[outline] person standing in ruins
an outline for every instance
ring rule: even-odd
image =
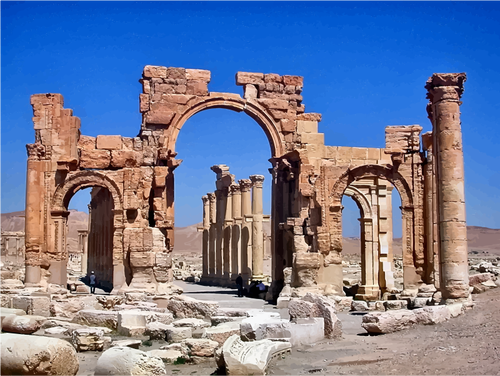
[[[235,281],[238,289],[238,297],[242,297],[243,295],[243,280],[240,272],[239,274]]]
[[[96,278],[96,277],[93,270],[89,278],[90,280],[90,289],[92,294],[95,294]]]

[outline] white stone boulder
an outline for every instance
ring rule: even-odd
[[[402,310],[390,310],[392,311],[380,312],[375,312],[369,313],[363,316],[362,322],[361,326],[369,333],[390,333],[409,328],[417,323],[416,317],[414,311]]]
[[[450,313],[450,316],[453,318],[457,317],[464,313],[464,307],[462,303],[455,303],[446,306],[448,309]]]
[[[152,312],[147,312],[135,310],[131,310],[129,311],[118,311],[118,317],[117,330],[120,335],[129,336],[141,336],[145,334],[146,328],[147,323],[155,321]]]
[[[446,321],[450,319],[451,317],[450,311],[447,306],[443,305],[438,306],[430,306],[416,309],[412,311],[416,318],[418,324],[428,325],[432,325]]]
[[[35,332],[40,329],[43,323],[47,320],[45,317],[41,316],[24,315],[20,316],[14,315],[8,315],[1,321],[2,331],[5,332],[23,334],[30,334]]]
[[[226,370],[228,375],[264,375],[271,359],[285,353],[289,352],[291,348],[290,343],[267,340],[263,340],[250,342],[243,342],[238,335],[233,335],[225,342],[222,348],[222,356],[224,360]]]
[[[78,372],[79,366],[77,354],[72,345],[66,341],[60,339],[47,337],[5,333],[1,335],[1,375],[74,375]]]
[[[89,326],[107,327],[111,329],[116,330],[118,325],[118,312],[113,311],[109,311],[90,309],[86,309],[79,312],[72,320],[73,323]]]
[[[236,335],[240,336],[240,323],[236,322],[227,322],[229,323],[224,323],[217,326],[205,329],[204,338],[214,341],[221,345],[231,336],[236,334]]]
[[[77,329],[72,332],[72,342],[75,348],[78,352],[89,351],[102,351],[104,347],[104,340],[103,338],[104,334],[103,330],[95,328],[87,328],[83,329]]]
[[[166,373],[164,362],[159,358],[142,351],[128,347],[112,347],[101,354],[103,355],[98,359],[94,374],[95,376],[102,375],[129,375],[133,376],[138,375],[165,375]]]
[[[26,313],[24,310],[20,309],[6,308],[2,307],[0,310],[0,314],[3,316],[10,315],[12,314],[20,316],[22,315],[26,315]]]
[[[186,318],[210,318],[211,316],[215,316],[219,308],[218,303],[209,301],[203,301],[192,298],[185,296],[174,296],[169,300],[168,304],[168,308],[174,315],[174,317],[179,319]]]
[[[65,336],[69,335],[69,333],[68,329],[61,326],[55,326],[57,327],[52,327],[44,329],[44,334],[48,335]]]

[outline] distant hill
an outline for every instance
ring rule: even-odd
[[[472,226],[467,226],[469,252],[480,254],[500,255],[500,229],[492,229],[484,227]],[[201,253],[202,233],[196,230],[202,224],[200,223],[188,226],[175,228],[174,234],[175,238],[175,248],[174,253]],[[76,249],[78,242],[78,229],[88,229],[88,214],[74,210],[70,210],[69,221],[69,243],[71,249]],[[5,213],[1,214],[1,231],[24,231],[24,211]],[[356,254],[360,252],[360,239],[353,237],[347,237],[343,239],[343,252],[346,254]],[[393,240],[393,250],[395,255],[401,255],[401,238],[397,238]],[[270,236],[270,222],[264,222],[264,232]]]

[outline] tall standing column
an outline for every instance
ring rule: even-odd
[[[242,217],[241,234],[241,270],[244,283],[247,284],[252,275],[252,232],[251,228],[252,218],[251,195],[251,190],[252,182],[248,179],[239,180],[241,195],[241,213]]]
[[[263,213],[262,192],[264,176],[260,175],[252,175],[250,178],[252,182],[252,216],[253,214],[252,228],[252,280],[261,280],[264,278],[263,271],[264,247],[263,230]]]
[[[226,198],[225,213],[223,227],[223,274],[224,284],[231,285],[231,267],[232,269],[231,260],[231,240],[233,219],[232,218],[232,193],[230,188],[226,188],[225,192],[226,194]]]
[[[209,275],[212,280],[215,276],[215,262],[217,229],[216,216],[216,197],[215,193],[209,193],[207,194],[209,201],[209,218],[210,222],[209,235],[208,258]]]
[[[230,188],[232,195],[232,216],[233,220],[231,242],[231,280],[235,281],[238,275],[241,271],[241,258],[239,257],[241,248],[241,226],[242,222],[241,211],[241,192],[239,184],[232,184]]]
[[[204,195],[206,196],[202,196],[203,206],[203,222],[202,253],[202,278],[205,279],[208,277],[209,269],[209,241],[210,219],[210,204],[208,195]]]
[[[465,73],[452,73],[450,74],[434,74],[427,82],[426,87],[430,102],[428,108],[433,125],[434,145],[434,154],[437,160],[437,185],[439,212],[440,247],[441,277],[441,291],[444,299],[452,299],[467,298],[469,294],[469,286],[467,248],[467,233],[465,212],[464,173],[462,139],[460,116],[460,99],[463,92],[463,84],[466,79]]]

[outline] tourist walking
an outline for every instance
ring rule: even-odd
[[[238,290],[238,297],[242,297],[243,295],[243,280],[240,272],[238,276],[236,279],[236,283]]]
[[[90,290],[92,294],[95,294],[96,280],[97,282],[96,277],[94,273],[94,271],[92,271],[90,277],[89,276],[90,282]]]

